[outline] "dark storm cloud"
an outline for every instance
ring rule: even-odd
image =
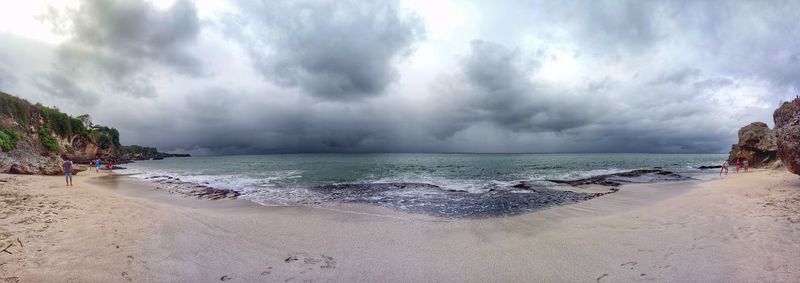
[[[380,109],[366,104],[351,105],[339,103],[327,103],[319,104],[304,100],[289,101],[285,100],[253,99],[264,96],[244,90],[233,90],[217,87],[192,91],[180,103],[169,105],[157,105],[147,110],[158,115],[149,115],[145,111],[136,120],[122,119],[113,123],[135,134],[125,137],[127,142],[138,143],[145,141],[166,149],[200,149],[217,154],[235,154],[254,153],[380,151],[391,150],[393,145],[387,140],[396,136],[392,129],[395,125],[380,114]],[[148,129],[157,123],[161,129],[171,135],[148,135]]]
[[[401,12],[397,1],[237,1],[242,15],[229,22],[255,63],[256,68],[268,79],[283,86],[295,86],[316,97],[334,100],[352,100],[381,94],[399,76],[393,63],[411,52],[412,44],[421,38],[424,29],[418,18],[411,14]]]
[[[200,76],[204,73],[201,62],[187,50],[195,40],[200,30],[200,23],[193,3],[185,0],[180,0],[165,11],[157,10],[150,2],[121,0],[108,1],[102,0],[89,0],[81,3],[78,9],[59,12],[51,9],[42,18],[52,24],[55,30],[71,38],[58,48],[58,62],[53,71],[61,74],[44,76],[54,80],[51,85],[64,84],[64,80],[101,80],[101,85],[112,91],[137,96],[146,96],[151,97],[157,95],[157,90],[152,82],[156,75],[153,68],[164,67],[183,75]],[[51,94],[58,95],[58,91]]]
[[[508,48],[498,44],[477,40],[472,42],[470,54],[460,60],[460,72],[442,82],[439,112],[446,116],[441,120],[448,122],[443,124],[434,123],[434,133],[441,138],[446,138],[475,122],[488,121],[497,126],[513,131],[535,132],[550,131],[560,131],[585,124],[589,118],[580,111],[572,111],[575,101],[563,94],[555,93],[541,86],[537,86],[530,78],[536,71],[540,64],[537,60],[523,58],[519,50]]]
[[[77,85],[74,81],[57,72],[53,72],[48,74],[44,74],[37,77],[34,82],[35,86],[41,90],[63,100],[73,101],[91,106],[95,105],[97,102],[98,95]]]

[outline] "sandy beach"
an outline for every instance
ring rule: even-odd
[[[0,175],[0,250],[0,282],[249,282],[260,281],[283,282],[327,281],[346,282],[493,282],[623,282],[642,281],[673,282],[800,282],[800,178],[783,171],[759,171],[746,174],[732,174],[720,180],[626,185],[619,192],[584,202],[511,217],[454,220],[404,213],[368,206],[351,206],[329,209],[302,207],[265,207],[242,200],[197,200],[153,190],[154,186],[127,178],[84,172],[76,178],[74,187],[66,188],[61,177]]]

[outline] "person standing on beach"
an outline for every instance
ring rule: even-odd
[[[725,160],[723,163],[720,173],[721,175],[723,172],[727,175],[728,174],[729,162],[728,160]]]
[[[64,163],[63,166],[64,169],[66,182],[67,186],[72,186],[72,163],[70,159],[68,158],[67,158]]]
[[[101,165],[101,163],[100,159],[96,159],[95,162],[96,172],[99,173],[99,169]]]
[[[736,171],[734,172],[738,173],[741,165],[741,163],[740,159],[736,159],[735,162],[736,167]]]
[[[743,164],[744,172],[748,172],[749,166],[749,162],[746,158],[743,162]]]

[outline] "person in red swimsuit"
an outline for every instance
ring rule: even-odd
[[[736,173],[738,173],[741,166],[741,162],[740,159],[736,159]]]

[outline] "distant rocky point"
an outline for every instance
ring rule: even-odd
[[[122,146],[122,158],[128,160],[158,160],[171,157],[190,157],[190,154],[181,154],[167,153],[159,152],[156,148],[152,147],[147,147],[136,145],[131,145],[129,146]]]

